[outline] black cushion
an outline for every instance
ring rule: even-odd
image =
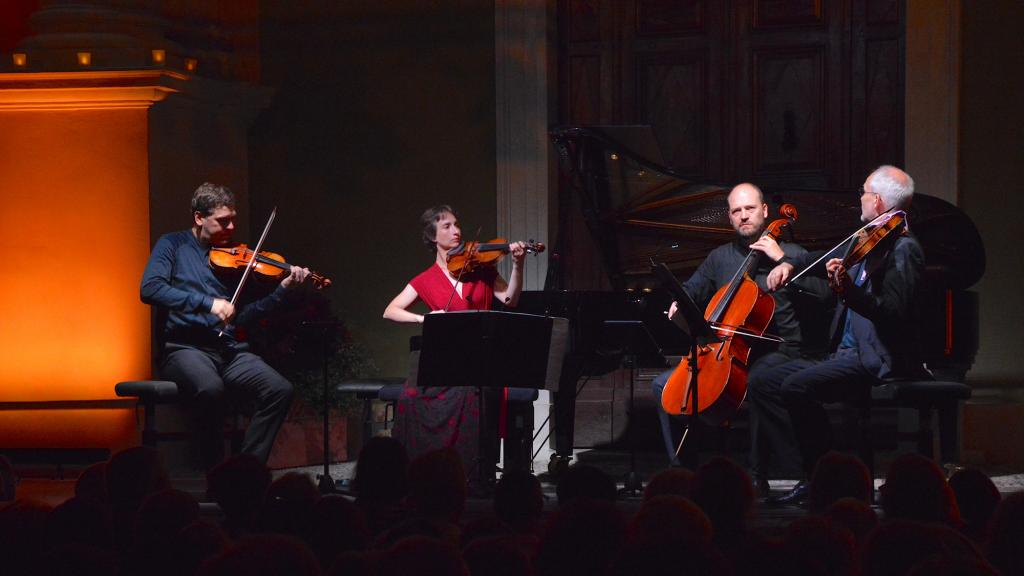
[[[872,388],[872,399],[876,401],[889,401],[901,404],[928,404],[938,402],[965,400],[971,397],[971,388],[964,383],[948,381],[908,380],[899,380],[886,382]]]
[[[514,387],[509,388],[508,399],[511,402],[531,402],[537,400],[539,396],[538,390],[531,388],[519,388]]]
[[[405,386],[404,382],[399,384],[392,384],[385,386],[379,391],[378,398],[383,401],[397,401],[401,395]]]
[[[346,381],[338,384],[336,388],[337,392],[354,394],[360,398],[375,398],[385,401],[398,401],[405,386],[405,378],[367,378]],[[538,398],[538,390],[530,388],[509,388],[509,401],[516,402],[532,402]]]
[[[404,385],[405,378],[368,378],[345,381],[336,385],[336,391],[343,393],[350,393],[355,395],[360,398],[378,398],[384,389],[393,387],[397,388],[399,393]],[[397,399],[397,393],[394,398]]]
[[[159,403],[164,403],[177,401],[178,395],[178,389],[177,384],[171,381],[151,380],[144,380],[140,381],[126,381],[120,382],[115,385],[115,392],[118,397],[134,397]]]

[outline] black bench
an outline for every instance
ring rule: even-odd
[[[337,393],[352,394],[358,399],[363,401],[363,442],[374,436],[376,432],[373,419],[372,406],[374,400],[379,400],[387,403],[385,410],[384,425],[386,429],[388,422],[393,421],[394,407],[400,396],[404,386],[405,378],[369,378],[345,381],[338,384],[335,389]]]
[[[960,428],[959,405],[971,397],[971,388],[962,382],[921,380],[889,380],[870,388],[870,392],[854,403],[858,413],[861,457],[874,476],[874,446],[871,433],[871,409],[876,408],[900,408],[917,410],[919,426],[914,436],[918,452],[943,464],[959,462]],[[937,415],[937,431],[932,427],[933,413]],[[938,435],[939,454],[934,449],[936,431]]]
[[[393,378],[374,378],[350,380],[338,384],[335,389],[339,393],[353,394],[363,402],[363,441],[372,437],[376,434],[372,411],[372,404],[374,400],[386,402],[384,422],[385,429],[393,422],[395,411],[395,406],[404,388],[406,379],[401,377]],[[510,404],[532,402],[539,397],[538,390],[527,388],[509,388],[508,400]]]
[[[178,404],[180,400],[179,388],[175,382],[160,380],[121,381],[115,385],[115,394],[119,397],[136,398],[138,406],[143,407],[144,419],[142,437],[142,445],[156,448],[160,442],[186,440],[190,435],[179,431],[172,432],[158,430],[156,422],[156,406]],[[232,454],[240,451],[243,432],[240,426],[240,416],[238,412],[234,412],[229,420],[229,426],[224,434],[230,440]]]

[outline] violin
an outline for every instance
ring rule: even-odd
[[[783,286],[788,286],[832,254],[850,240],[855,239],[848,247],[847,251],[842,260],[841,269],[846,270],[860,262],[877,246],[890,236],[894,238],[906,232],[906,213],[901,209],[881,214],[841,241],[803,269],[788,279]],[[827,278],[834,291],[842,293],[847,285],[849,276],[846,281],[838,275],[827,274]]]
[[[447,266],[449,271],[456,276],[466,273],[471,273],[481,267],[494,267],[503,256],[510,251],[510,244],[505,238],[497,238],[484,243],[473,241],[465,242],[449,251],[447,255]],[[532,240],[526,243],[525,249],[527,253],[539,253],[544,251],[546,247],[543,243],[537,243]]]
[[[720,424],[729,420],[741,404],[746,394],[747,366],[751,348],[746,338],[780,341],[777,337],[765,336],[764,333],[771,321],[775,308],[774,297],[760,289],[750,275],[755,269],[762,253],[752,249],[728,284],[721,287],[712,298],[705,311],[705,318],[720,340],[697,348],[697,369],[699,380],[694,400],[692,370],[685,358],[676,368],[666,383],[661,400],[663,409],[670,414],[698,414],[709,423]],[[796,208],[788,203],[780,207],[781,218],[768,223],[763,234],[777,240],[798,216]]]
[[[224,271],[229,270],[243,269],[248,266],[255,255],[255,263],[252,267],[253,271],[269,280],[282,278],[289,273],[292,265],[286,262],[280,254],[267,251],[253,252],[245,243],[221,247],[215,246],[210,248],[209,258],[211,266],[215,269]],[[332,283],[330,279],[316,272],[311,272],[309,278],[317,289],[330,287]]]
[[[906,230],[906,216],[904,211],[897,211],[881,216],[868,225],[857,232],[855,239],[850,245],[842,260],[840,267],[835,270],[835,274],[828,274],[829,285],[835,292],[840,293],[844,292],[850,281],[849,276],[844,273],[860,262],[877,246],[887,238],[897,236]]]

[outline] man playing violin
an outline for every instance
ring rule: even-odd
[[[812,267],[810,271],[827,276],[839,299],[832,326],[829,357],[823,361],[796,360],[750,376],[748,398],[761,423],[762,432],[776,439],[772,446],[790,444],[799,448],[799,452],[784,450],[776,455],[802,467],[808,478],[819,458],[831,447],[831,428],[822,404],[850,398],[886,378],[902,376],[920,377],[927,375],[919,358],[916,310],[913,304],[924,270],[924,255],[920,245],[904,226],[884,238],[858,263],[847,270],[841,258],[830,258],[824,267]],[[860,193],[861,221],[871,223],[886,218],[896,210],[907,210],[913,198],[914,182],[908,174],[894,166],[881,166],[867,177]],[[803,255],[778,265],[768,276],[769,288],[776,289],[786,284],[795,269],[802,270],[828,255],[825,251]],[[802,480],[791,492],[775,500],[780,503],[798,502],[806,497],[807,483]]]
[[[421,218],[423,241],[434,254],[434,260],[428,268],[411,280],[386,307],[383,318],[402,323],[423,323],[424,316],[408,310],[418,301],[422,301],[432,313],[471,310],[491,310],[496,299],[508,307],[516,307],[523,285],[524,242],[513,242],[508,247],[513,260],[510,279],[506,282],[494,267],[482,267],[458,277],[450,272],[448,266],[448,253],[462,244],[461,232],[454,210],[445,204],[426,209]],[[438,448],[454,448],[460,453],[468,468],[483,453],[478,443],[481,420],[478,408],[477,389],[468,387],[440,387],[418,388],[407,384],[397,406],[394,434],[405,445],[410,457]]]
[[[271,293],[253,301],[232,305],[231,300],[234,286],[228,287],[215,275],[209,262],[210,247],[228,245],[234,232],[236,215],[234,194],[226,187],[205,182],[194,191],[191,203],[193,221],[191,229],[163,235],[156,243],[145,268],[140,291],[142,301],[157,307],[162,348],[159,371],[162,377],[176,382],[194,421],[194,433],[201,465],[208,469],[223,458],[223,420],[227,406],[227,393],[241,393],[254,398],[254,412],[240,449],[267,462],[277,433],[286,416],[292,400],[293,390],[289,382],[249,349],[248,344],[239,339],[235,326],[244,327],[281,304],[287,290],[305,282],[310,273],[308,269],[295,266]]]
[[[760,189],[751,183],[742,183],[733,188],[728,195],[728,212],[730,223],[736,232],[736,239],[714,249],[683,285],[684,290],[698,306],[703,307],[710,301],[718,289],[730,282],[751,250],[762,253],[753,278],[761,289],[767,291],[767,275],[776,263],[804,255],[807,251],[794,243],[784,242],[780,244],[764,233],[769,212]],[[748,379],[756,373],[800,357],[803,353],[803,335],[794,302],[790,292],[775,292],[773,296],[775,303],[775,311],[767,332],[782,338],[784,342],[777,344],[756,340],[751,341],[752,350]],[[666,450],[672,465],[678,465],[676,433],[672,421],[659,402],[659,416]],[[751,457],[751,469],[761,491],[767,492],[766,448],[752,442]],[[660,399],[672,370],[657,376],[652,384],[655,397]],[[807,287],[809,292],[818,293],[827,292],[822,281]],[[758,422],[752,418],[751,425],[752,441],[761,437],[757,432]],[[676,303],[673,302],[668,312],[670,320],[676,315]]]

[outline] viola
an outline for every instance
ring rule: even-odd
[[[510,244],[505,238],[497,238],[484,243],[473,241],[465,242],[449,251],[447,255],[447,267],[452,274],[458,276],[466,273],[470,273],[482,267],[494,267],[501,258],[510,251]],[[543,243],[537,243],[531,240],[527,242],[525,248],[527,253],[539,253],[544,251],[546,247]]]
[[[839,274],[840,270],[846,271],[860,262],[873,250],[887,238],[898,236],[906,230],[906,214],[902,211],[896,211],[881,216],[868,225],[857,232],[854,240],[850,245],[842,260],[841,268],[836,269],[836,274],[828,276],[829,284],[836,293],[843,293],[849,283],[849,276],[841,277]]]
[[[749,274],[756,268],[762,252],[751,250],[729,283],[721,287],[712,298],[705,311],[705,318],[720,340],[697,348],[698,381],[696,405],[693,401],[692,369],[684,357],[667,382],[662,395],[662,406],[668,414],[699,414],[707,423],[720,424],[729,420],[745,398],[748,364],[751,348],[747,338],[779,341],[776,337],[765,336],[764,332],[771,321],[775,308],[774,298],[760,289]],[[763,233],[777,240],[798,216],[795,206],[787,204],[780,207],[781,218],[770,222]]]
[[[880,217],[872,224],[858,232],[856,240],[852,243],[843,259],[842,265],[846,268],[853,266],[861,261],[882,242],[891,235],[898,236],[906,231],[906,214],[902,211],[896,211]]]
[[[279,254],[267,251],[253,252],[245,243],[228,246],[215,246],[210,248],[209,262],[213,268],[224,271],[242,269],[246,268],[255,256],[255,262],[252,267],[253,271],[268,280],[280,279],[289,273],[292,265],[285,261],[284,257]],[[311,272],[309,278],[317,289],[330,287],[332,283],[330,279],[316,272]]]
[[[881,214],[841,241],[803,269],[788,279],[784,286],[794,282],[822,261],[830,257],[842,246],[853,239],[842,259],[842,268],[846,270],[860,262],[873,250],[887,238],[898,236],[906,232],[906,213],[901,209]],[[847,282],[828,273],[828,281],[833,290],[840,292],[844,290]]]

